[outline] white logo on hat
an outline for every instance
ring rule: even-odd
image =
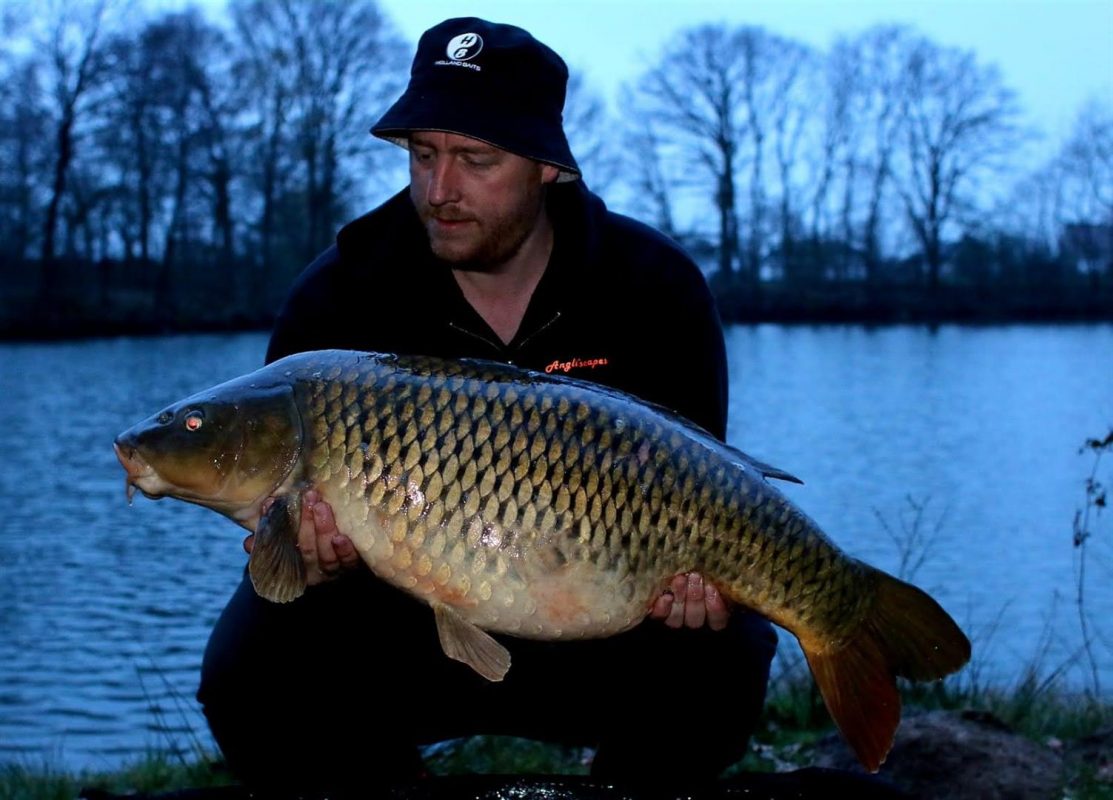
[[[477,33],[465,33],[452,38],[447,45],[446,52],[448,58],[454,61],[467,61],[479,54],[483,46],[483,38]]]

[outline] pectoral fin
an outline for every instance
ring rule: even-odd
[[[443,650],[448,657],[466,664],[490,681],[501,681],[510,667],[510,653],[491,636],[473,624],[465,620],[454,609],[439,603],[432,604],[435,615],[439,638]]]
[[[283,603],[291,601],[301,596],[307,584],[306,568],[300,551],[297,546],[300,523],[301,505],[300,495],[291,494],[277,497],[261,519],[256,530],[248,569],[255,590],[262,597],[273,602]]]

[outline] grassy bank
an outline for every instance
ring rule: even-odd
[[[904,689],[905,716],[925,709],[975,709],[991,714],[1021,736],[1061,750],[1113,725],[1113,702],[1061,690],[1052,682],[1036,680],[1034,676],[1023,678],[1011,689],[980,688],[954,681]],[[181,789],[228,785],[234,783],[217,757],[201,754],[189,761],[160,754],[149,754],[117,772],[70,774],[47,767],[8,764],[0,772],[0,800],[73,800],[82,788],[95,788],[116,793],[156,793]],[[809,766],[809,747],[833,731],[829,717],[805,669],[789,669],[771,685],[763,724],[755,735],[750,753],[729,771],[770,772]],[[434,774],[493,773],[586,774],[590,761],[591,751],[504,737],[474,737],[443,744],[431,750],[426,760]],[[1090,764],[1067,759],[1064,797],[1073,800],[1113,800],[1113,781]]]
[[[226,785],[234,783],[220,762],[203,754],[191,760],[184,760],[160,753],[151,753],[139,757],[133,762],[112,773],[68,773],[48,765],[8,764],[0,768],[0,800],[73,800],[84,787],[95,788],[114,793],[149,793],[166,792],[189,787],[194,788]]]

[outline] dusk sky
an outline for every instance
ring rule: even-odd
[[[995,63],[1031,118],[1052,140],[1065,136],[1083,100],[1100,92],[1113,102],[1113,0],[799,0],[472,0],[380,0],[381,5],[413,44],[425,29],[450,16],[473,16],[520,25],[560,53],[572,68],[582,71],[595,88],[609,95],[617,85],[636,76],[647,63],[656,62],[669,46],[669,37],[679,29],[710,22],[725,22],[732,25],[754,24],[823,49],[840,33],[856,33],[878,23],[908,23],[939,44],[973,50],[983,63]]]
[[[997,64],[1007,85],[1015,90],[1029,121],[1052,141],[1061,141],[1068,133],[1080,107],[1089,97],[1102,96],[1113,105],[1113,0],[818,0],[470,0],[379,0],[380,5],[413,46],[424,30],[449,17],[474,16],[524,27],[563,56],[571,68],[583,72],[590,86],[610,97],[622,82],[631,80],[669,48],[669,37],[683,28],[708,23],[753,24],[824,50],[838,34],[856,34],[876,24],[909,24],[941,45],[973,50],[983,64]],[[147,0],[151,8],[177,9],[196,1],[218,18],[226,0]]]

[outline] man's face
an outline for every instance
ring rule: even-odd
[[[514,255],[539,223],[543,212],[543,185],[557,179],[558,169],[510,153],[483,142],[456,134],[440,132],[414,132],[410,139],[410,186],[411,198],[426,229],[433,254],[459,268],[485,270],[496,269]]]

